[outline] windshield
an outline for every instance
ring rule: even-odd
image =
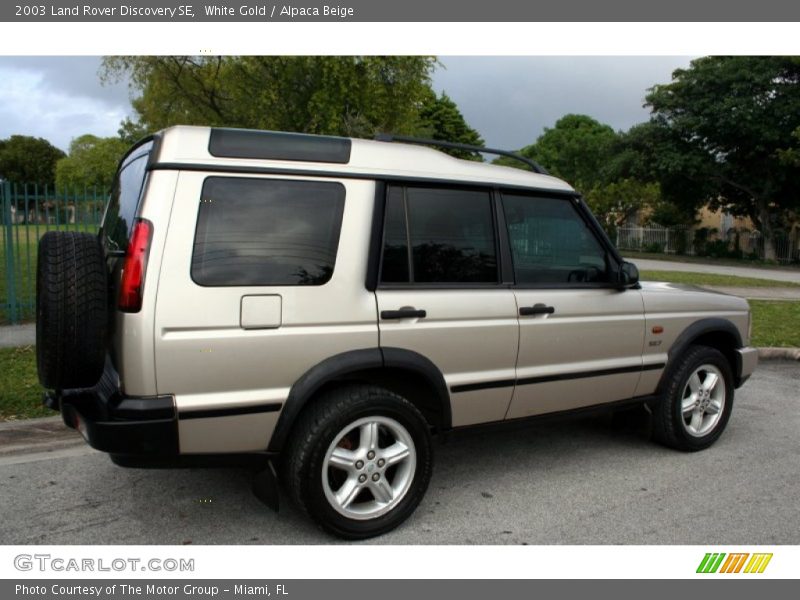
[[[116,177],[102,224],[103,237],[108,251],[126,251],[129,238],[139,203],[146,176],[146,169],[150,152],[154,142],[149,142],[137,148],[123,163],[121,168]]]

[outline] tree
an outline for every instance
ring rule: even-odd
[[[568,114],[558,120],[553,128],[546,128],[535,143],[522,149],[521,154],[538,162],[554,176],[562,178],[578,189],[586,191],[607,180],[606,171],[611,149],[618,137],[612,128],[586,115]],[[512,166],[519,166],[523,163],[504,158],[495,162]]]
[[[13,135],[5,140],[0,140],[0,179],[5,179],[16,183],[25,184],[53,185],[55,178],[55,163],[64,156],[63,152],[44,139],[20,135]]]
[[[800,59],[792,57],[739,56],[735,57],[707,57],[692,61],[690,68],[675,70],[671,83],[652,87],[646,99],[652,111],[650,134],[656,134],[674,150],[658,160],[661,175],[672,180],[672,193],[682,192],[683,202],[707,203],[713,208],[722,208],[734,214],[748,216],[763,234],[765,242],[765,259],[775,259],[774,236],[800,207],[800,165],[790,159],[798,149],[798,140],[793,134],[800,124]],[[685,150],[685,157],[678,159],[679,149]],[[687,194],[698,194],[693,200]]]
[[[632,127],[629,131],[621,134],[611,150],[607,171],[608,179],[613,182],[624,181],[636,181],[643,185],[655,185],[658,192],[658,197],[649,197],[645,203],[650,212],[650,220],[665,226],[688,225],[693,223],[698,209],[713,192],[702,166],[702,159],[693,148],[680,140],[667,128],[655,122],[647,122]]]
[[[147,127],[140,122],[133,122],[130,118],[126,117],[121,123],[118,129],[118,136],[127,146],[131,146],[142,139],[147,136],[149,132]]]
[[[796,141],[794,147],[787,148],[779,150],[779,155],[784,164],[796,166],[800,166],[800,126],[794,130],[792,134]]]
[[[661,198],[659,187],[657,183],[648,183],[629,178],[604,184],[598,184],[586,194],[586,201],[592,211],[609,232],[624,224],[626,220],[644,209],[656,207]]]
[[[586,199],[598,219],[610,231],[641,210],[651,208],[661,202],[660,186],[650,172],[637,162],[642,159],[639,148],[635,148],[625,134],[618,134],[611,127],[585,115],[568,114],[558,120],[553,128],[546,128],[540,137],[532,144],[520,150],[521,154],[535,160],[552,174],[565,180],[585,193]],[[493,162],[521,168],[528,168],[518,161],[504,157]]]
[[[424,100],[419,114],[420,122],[416,135],[436,140],[453,142],[470,145],[483,146],[485,142],[477,131],[469,126],[454,101],[444,91],[439,97],[431,90]],[[484,160],[480,154],[462,150],[444,150],[450,154],[459,158],[480,161]]]
[[[119,161],[128,148],[128,144],[120,138],[111,137],[107,138],[102,138],[89,134],[85,134],[73,140],[70,145],[69,155],[59,160],[56,166],[56,183],[58,188],[65,189],[84,189],[84,187],[95,187],[101,190],[106,190],[111,187]]]
[[[266,129],[371,138],[377,132],[412,134],[419,125],[419,111],[430,91],[430,77],[436,62],[433,57],[277,56],[208,57],[173,56],[166,57],[133,56],[104,58],[101,76],[104,80],[115,80],[126,74],[136,95],[132,103],[137,115],[137,122],[123,126],[123,130],[152,131],[176,124],[195,124]]]

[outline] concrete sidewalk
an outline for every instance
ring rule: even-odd
[[[800,270],[786,270],[759,268],[743,266],[722,265],[711,263],[683,262],[674,261],[632,258],[631,261],[641,270],[681,271],[686,272],[709,273],[787,282],[800,283]]]
[[[35,345],[35,324],[25,324],[21,325],[0,326],[0,348],[9,348]]]

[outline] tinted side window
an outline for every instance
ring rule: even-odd
[[[446,283],[496,283],[498,279],[496,249],[490,192],[437,188],[410,187],[403,190],[391,187],[387,199],[387,215],[384,240],[383,282]],[[409,267],[403,266],[403,254]]]
[[[586,223],[582,219],[569,199],[540,198],[511,194],[503,194],[503,203],[508,229],[517,283],[585,283],[609,281],[605,250]]]
[[[209,286],[257,285],[322,285],[331,278],[335,262],[344,207],[345,189],[341,184],[329,182],[294,181],[217,177],[208,177],[203,186],[195,238],[191,274],[197,284]]]

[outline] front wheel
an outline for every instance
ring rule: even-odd
[[[733,403],[734,389],[731,368],[725,356],[716,349],[704,346],[693,346],[681,360],[669,377],[661,402],[654,411],[654,438],[663,444],[684,451],[702,450],[713,444],[721,435],[730,417]]]
[[[432,453],[429,427],[421,413],[407,400],[382,388],[365,385],[357,385],[337,389],[317,399],[302,415],[293,433],[284,464],[284,478],[293,500],[327,531],[347,539],[361,539],[386,533],[402,523],[415,509],[426,491],[432,468]]]

